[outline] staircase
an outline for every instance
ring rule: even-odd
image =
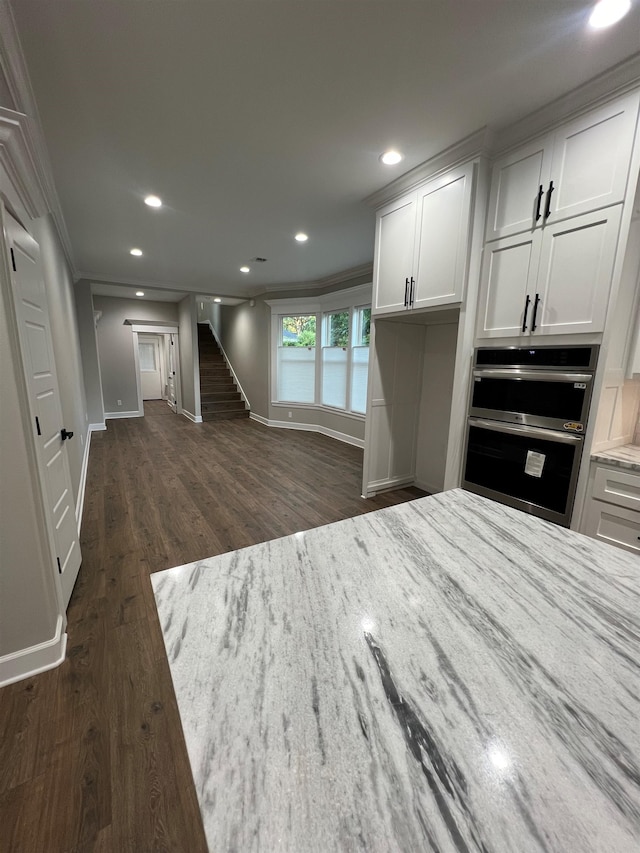
[[[208,324],[198,324],[198,341],[202,421],[222,420],[249,417],[250,412],[243,401],[220,349],[212,333]]]

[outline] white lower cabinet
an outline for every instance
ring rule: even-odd
[[[582,532],[589,536],[640,555],[640,474],[620,468],[594,464],[592,472],[592,487],[585,514]]]

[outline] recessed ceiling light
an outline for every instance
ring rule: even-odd
[[[144,198],[145,204],[149,206],[154,208],[158,208],[162,206],[162,202],[160,198],[154,195],[150,195]]]
[[[141,249],[137,248],[133,248],[130,250],[130,254],[134,256],[138,257],[142,256],[143,253]]]
[[[243,266],[239,268],[242,273],[248,273],[250,272],[250,268],[247,266]]]
[[[222,299],[217,297],[213,299],[214,303],[221,303]]]
[[[614,24],[626,15],[630,9],[631,5],[630,0],[601,0],[595,6],[589,19],[591,27],[598,29],[607,27]]]
[[[140,291],[137,291],[135,295],[138,297],[143,297],[145,295],[144,292]]]
[[[306,242],[308,239],[308,235],[302,232],[300,232],[295,235],[295,240],[299,242]]]
[[[394,150],[389,150],[385,152],[380,156],[381,162],[386,165],[396,165],[402,161],[403,157],[400,153]]]

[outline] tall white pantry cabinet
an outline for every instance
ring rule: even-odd
[[[451,397],[455,402],[455,417],[462,421],[460,399],[468,393],[468,365],[474,345],[538,342],[600,342],[611,316],[610,299],[617,265],[626,242],[629,219],[624,213],[638,178],[637,128],[640,89],[629,87],[624,94],[575,111],[572,119],[546,121],[553,129],[518,144],[493,159],[487,184],[478,193],[478,176],[488,175],[485,147],[461,165],[442,168],[409,191],[392,195],[377,210],[372,311],[372,344],[363,483],[364,496],[411,482],[433,491],[443,488],[443,475],[428,483],[420,478],[420,457],[432,438],[424,433],[423,417],[431,410],[429,428],[435,424],[432,451],[462,464],[463,426],[453,431]],[[431,349],[426,342],[433,324],[458,324],[457,330],[436,337],[452,346],[448,357],[455,360],[440,388],[423,384],[422,375],[430,372],[424,359]],[[449,446],[442,448],[442,435],[449,434]],[[436,352],[444,365],[445,353]]]

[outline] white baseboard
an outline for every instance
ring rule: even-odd
[[[66,649],[67,635],[63,630],[63,615],[58,615],[55,634],[53,638],[37,645],[0,657],[0,687],[28,678],[55,667],[64,661]]]
[[[268,419],[251,412],[249,417],[264,425],[275,428],[316,432],[357,447],[361,449],[364,448],[364,440],[349,435],[335,430],[330,429],[321,425],[301,423],[289,421],[278,421]]]
[[[195,423],[202,423],[203,421],[201,416],[197,416],[183,408],[181,414],[189,420]]]
[[[391,478],[370,482],[363,497],[370,498],[382,492],[413,485],[415,481],[413,477]]]
[[[106,421],[108,419],[115,419],[126,418],[143,417],[145,412],[138,410],[133,411],[113,412],[105,412],[104,416]]]
[[[80,535],[81,524],[86,485],[86,481],[92,430],[90,424],[85,437],[84,452],[81,466],[81,470],[76,503],[76,520],[78,535]]]
[[[100,423],[95,423],[89,424],[89,429],[91,432],[96,431],[105,431],[107,428],[105,421]]]

